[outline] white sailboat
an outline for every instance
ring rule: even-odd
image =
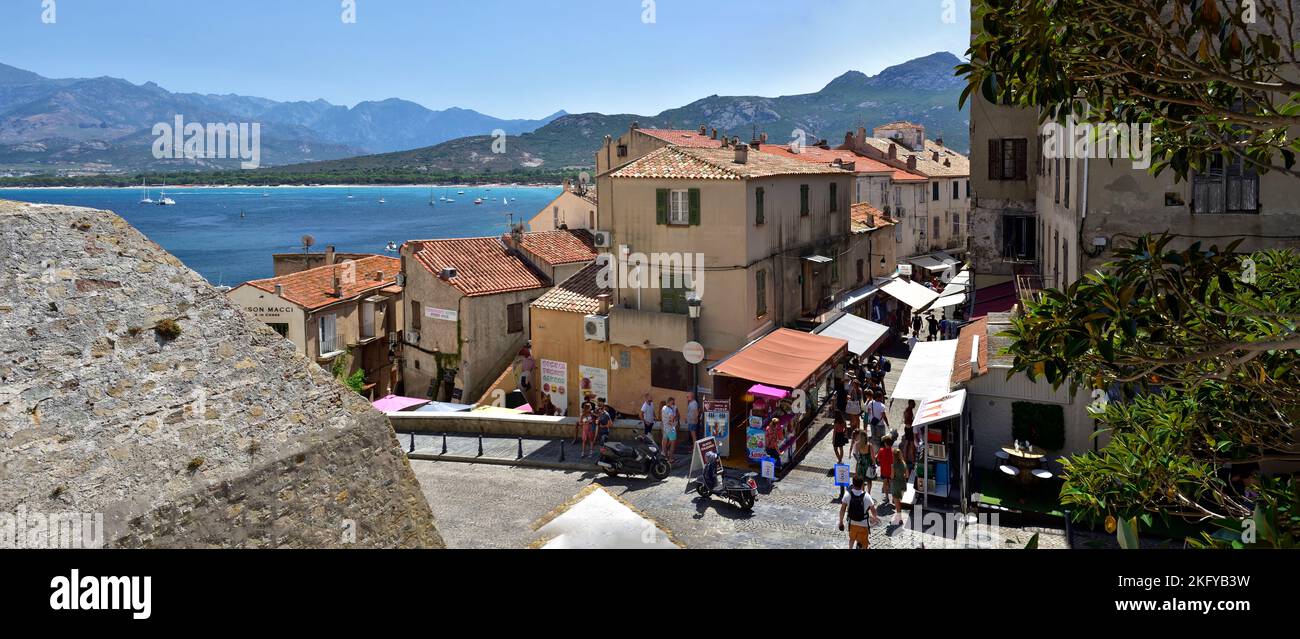
[[[378,202],[380,204],[386,204],[386,199],[382,197],[381,197]]]
[[[156,205],[161,206],[169,206],[177,204],[173,199],[166,197],[164,190],[160,189],[160,198],[156,201]],[[165,188],[165,179],[162,186]]]
[[[432,187],[430,190],[430,196],[428,204],[430,206],[436,206],[435,190]]]
[[[149,191],[147,185],[147,181],[142,177],[142,187],[144,196],[139,202],[139,204],[155,204],[154,200],[149,196]]]

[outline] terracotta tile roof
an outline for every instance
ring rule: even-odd
[[[344,261],[331,266],[324,266],[278,277],[250,281],[246,284],[274,294],[276,285],[281,285],[283,298],[307,310],[314,310],[347,299],[393,286],[401,269],[401,261],[397,258],[376,255],[354,260]],[[333,279],[336,274],[340,277],[342,296],[333,296]],[[374,278],[377,272],[381,274],[379,279]]]
[[[735,150],[730,148],[708,149],[674,147],[670,146],[655,151],[608,174],[612,177],[626,178],[697,179],[737,180],[786,175],[847,175],[845,171],[833,168],[826,164],[807,162],[750,150],[746,164],[735,164]]]
[[[869,203],[864,202],[851,205],[851,230],[855,233],[860,233],[875,229],[893,226],[896,222]]]
[[[533,303],[533,307],[550,310],[578,313],[585,315],[599,312],[599,301],[596,295],[613,293],[611,289],[598,286],[598,275],[602,266],[594,262],[553,288]]]
[[[954,360],[954,366],[951,380],[954,386],[963,383],[988,372],[989,350],[988,327],[988,318],[984,317],[970,323],[960,329],[957,350]],[[972,370],[971,359],[971,352],[976,336],[979,336],[978,357],[976,366]]]
[[[930,139],[925,141],[925,151],[913,151],[901,144],[887,138],[866,137],[866,144],[878,150],[882,156],[887,156],[890,145],[895,144],[897,161],[900,165],[906,165],[909,156],[916,156],[917,164],[914,173],[929,177],[968,177],[970,173],[969,159],[945,146],[939,145]],[[939,153],[939,161],[933,159],[935,151]]]
[[[875,128],[882,130],[905,130],[917,128],[921,126],[917,124],[906,121],[895,121]]]
[[[636,130],[641,133],[654,137],[677,146],[693,148],[721,148],[723,140],[713,139],[707,135],[702,135],[696,130],[647,129],[641,128]]]
[[[858,174],[888,174],[894,172],[896,168],[846,149],[824,149],[816,146],[804,147],[800,152],[796,153],[787,145],[762,144],[757,148],[760,152],[802,161],[829,165],[837,161],[854,164],[854,172]]]
[[[575,190],[574,194],[594,205],[598,203],[597,196],[597,188],[591,187],[578,194]]]
[[[549,287],[551,282],[517,254],[509,252],[497,237],[479,237],[474,238],[413,241],[412,256],[436,277],[446,267],[456,268],[458,274],[448,282],[466,296],[479,296]]]
[[[588,230],[556,230],[527,233],[523,234],[520,243],[521,247],[540,258],[551,265],[571,264],[595,260],[597,255],[594,246],[594,237]]]

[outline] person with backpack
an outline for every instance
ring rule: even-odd
[[[879,524],[879,518],[876,511],[875,502],[868,491],[864,487],[864,480],[860,477],[854,477],[851,489],[848,492],[849,498],[841,504],[838,520],[839,531],[845,531],[845,517],[847,513],[849,521],[848,525],[849,549],[868,549],[870,529],[872,525]]]

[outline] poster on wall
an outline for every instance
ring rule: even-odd
[[[584,366],[579,366],[581,394],[584,398],[589,395],[595,398],[604,398],[608,401],[609,396],[608,373],[608,369],[603,369]]]
[[[717,442],[720,453],[723,457],[729,456],[729,438],[730,400],[710,400],[703,403],[704,413],[705,436],[714,438]]]
[[[550,396],[552,403],[557,407],[567,409],[568,405],[567,396],[568,391],[567,384],[567,363],[542,359],[540,378],[542,392]]]
[[[756,461],[760,460],[767,455],[766,450],[766,429],[762,427],[762,417],[751,417],[746,431],[747,437],[747,448],[748,458],[752,461]]]

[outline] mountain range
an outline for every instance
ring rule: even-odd
[[[809,142],[824,139],[835,146],[842,142],[844,134],[861,126],[868,128],[903,119],[924,124],[929,138],[942,138],[946,146],[963,153],[969,152],[969,121],[967,113],[956,106],[965,81],[953,74],[959,59],[950,53],[940,52],[887,68],[873,77],[857,71],[846,72],[815,93],[770,98],[757,96],[712,96],[654,115],[584,113],[567,115],[529,133],[507,137],[504,153],[493,153],[493,137],[478,135],[413,150],[276,168],[276,172],[311,174],[325,181],[358,174],[459,175],[505,174],[526,171],[552,175],[594,167],[594,156],[606,134],[617,138],[635,124],[644,128],[695,129],[701,125],[749,141],[756,131],[768,133],[772,142],[792,141],[795,130],[804,131]]]
[[[960,59],[942,51],[888,68],[873,76],[850,70],[814,93],[776,97],[714,95],[654,115],[585,113],[572,115],[561,111],[540,120],[505,120],[460,107],[437,111],[398,98],[362,103],[350,108],[322,100],[287,102],[230,94],[172,93],[151,82],[138,85],[117,78],[53,79],[0,63],[0,169],[17,174],[80,174],[234,169],[238,160],[155,160],[151,154],[152,126],[183,114],[187,122],[262,122],[262,172],[309,174],[346,180],[360,172],[372,177],[388,174],[469,176],[526,172],[553,175],[590,167],[605,135],[619,136],[635,123],[642,127],[694,129],[701,125],[747,140],[756,132],[768,133],[772,141],[783,142],[800,130],[811,140],[822,138],[837,144],[846,131],[905,119],[926,125],[929,138],[941,137],[950,148],[965,152],[969,146],[969,119],[956,105],[964,81],[952,74]],[[495,153],[493,131],[506,131],[505,153]]]
[[[268,166],[394,151],[436,144],[452,139],[500,130],[512,135],[530,131],[566,114],[562,111],[540,120],[508,120],[457,107],[438,111],[401,99],[362,102],[350,108],[323,101],[280,102],[259,97],[169,92],[151,81],[139,85],[112,77],[53,79],[0,63],[0,165],[24,167],[40,172],[159,169],[206,169],[231,168],[236,161],[156,160],[152,154],[152,127],[159,122],[171,123],[179,113],[190,123],[260,122],[262,126],[262,162]]]

